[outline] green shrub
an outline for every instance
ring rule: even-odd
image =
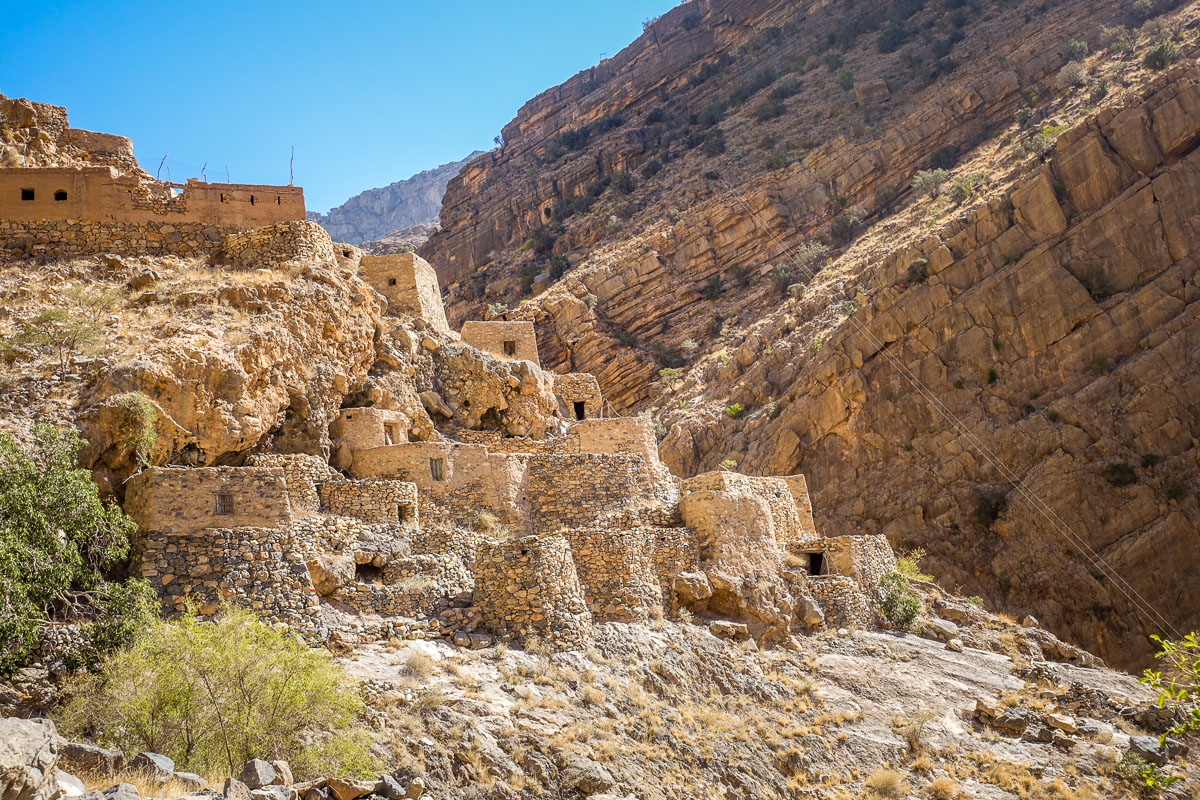
[[[1138,479],[1136,471],[1132,465],[1122,462],[1107,464],[1101,472],[1102,476],[1113,486],[1126,486],[1137,483]]]
[[[719,463],[720,469],[727,471],[731,471],[736,469],[738,465],[738,461],[731,459],[724,459]]]
[[[150,465],[155,457],[158,447],[156,424],[158,413],[157,407],[149,397],[140,391],[118,395],[115,399],[125,412],[124,416],[126,447],[133,456],[136,462],[144,466]]]
[[[725,152],[726,146],[724,135],[720,129],[716,129],[711,131],[705,136],[701,145],[701,151],[705,156],[714,157]]]
[[[1086,42],[1078,40],[1073,40],[1069,42],[1065,55],[1068,62],[1077,62],[1081,61],[1088,55],[1089,49]]]
[[[922,572],[920,568],[920,561],[926,556],[926,551],[922,548],[911,548],[896,557],[896,571],[909,579],[929,582],[933,580],[933,576]]]
[[[742,404],[735,402],[725,408],[726,415],[733,419],[737,419],[743,416],[746,410]]]
[[[980,174],[973,174],[961,176],[954,181],[951,191],[951,199],[957,204],[962,204],[974,196],[984,181],[984,176]]]
[[[786,110],[786,106],[782,100],[772,98],[768,98],[755,107],[753,114],[754,118],[757,122],[765,122],[782,116]]]
[[[720,336],[723,329],[724,317],[718,313],[714,313],[709,326],[709,333],[713,338]]]
[[[565,255],[558,254],[552,256],[549,260],[549,277],[551,281],[559,280],[570,268],[570,264]]]
[[[190,613],[175,622],[157,621],[129,648],[107,656],[96,673],[84,675],[70,687],[60,723],[71,736],[87,736],[100,744],[129,752],[152,751],[172,757],[182,768],[203,774],[233,774],[243,762],[252,758],[287,759],[298,778],[321,774],[377,775],[380,766],[369,753],[370,736],[357,720],[364,706],[347,675],[335,664],[327,650],[310,648],[292,632],[277,630],[245,610],[226,608],[215,622],[203,621]]]
[[[853,74],[848,68],[841,68],[836,75],[836,80],[840,88],[846,91],[850,91],[853,87],[855,82]]]
[[[900,192],[897,186],[893,182],[879,187],[875,190],[874,197],[876,210],[880,212],[886,212],[890,210],[899,197]]]
[[[1142,62],[1146,68],[1154,70],[1163,70],[1177,62],[1181,56],[1181,50],[1178,45],[1170,41],[1161,41],[1149,48],[1143,57]]]
[[[886,618],[894,625],[903,629],[910,629],[920,612],[921,604],[916,594],[911,588],[908,580],[903,574],[893,571],[883,575],[880,580],[880,589],[882,597],[880,606]]]
[[[638,340],[636,335],[632,332],[622,328],[615,331],[615,336],[619,343],[627,347],[632,347],[636,346]]]
[[[920,257],[911,262],[906,271],[906,278],[908,283],[913,284],[922,283],[926,281],[928,276],[928,258]]]
[[[1143,797],[1154,797],[1160,794],[1162,790],[1181,780],[1179,776],[1168,775],[1155,765],[1131,750],[1126,752],[1114,767],[1113,774],[1121,782],[1133,788]]]
[[[103,504],[89,472],[77,466],[77,454],[87,443],[74,431],[41,424],[34,427],[30,444],[25,447],[9,434],[0,435],[0,674],[10,673],[26,660],[39,626],[51,616],[64,614],[66,602],[100,626],[119,620],[121,608],[144,606],[137,587],[126,589],[104,582],[102,573],[126,558],[135,524],[114,504]],[[120,639],[120,634],[97,628],[101,640]]]
[[[789,287],[795,284],[803,282],[803,278],[792,267],[782,262],[775,265],[770,272],[769,276],[776,290],[781,294],[786,294]]]
[[[663,169],[663,163],[658,159],[654,159],[643,166],[640,173],[643,179],[650,179]]]
[[[91,349],[103,339],[103,330],[93,317],[60,308],[44,310],[19,323],[15,335],[11,337],[10,344],[38,348],[48,348],[54,355],[58,363],[60,375],[67,375],[71,356]]]
[[[723,282],[721,276],[712,276],[706,282],[701,292],[702,296],[709,300],[715,300],[719,298],[723,291]]]
[[[844,244],[852,240],[864,216],[862,210],[856,206],[845,210],[833,220],[830,230],[830,236],[836,243]]]
[[[911,187],[918,197],[935,198],[939,195],[942,187],[948,178],[948,172],[944,169],[920,170],[915,177]]]

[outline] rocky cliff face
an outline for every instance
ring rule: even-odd
[[[892,4],[877,12],[845,3],[786,4],[690,2],[663,16],[620,55],[529,101],[504,131],[505,146],[470,163],[448,187],[440,230],[422,250],[451,286],[450,319],[485,313],[537,321],[543,358],[566,369],[595,372],[615,407],[652,411],[661,423],[663,458],[685,476],[733,459],[745,473],[807,473],[817,506],[834,513],[840,532],[886,532],[895,546],[925,546],[938,579],[1015,613],[1034,612],[1054,630],[1126,667],[1146,663],[1146,633],[1200,625],[1200,599],[1191,583],[1200,517],[1197,499],[1194,249],[1190,212],[1200,186],[1193,162],[1200,121],[1192,56],[1163,75],[1140,67],[1144,52],[1195,21],[1191,7],[1149,21],[1121,4]],[[930,199],[907,190],[917,170],[950,168],[947,190]]]
[[[362,192],[324,214],[309,212],[309,218],[323,226],[334,240],[357,244],[386,237],[394,232],[417,225],[436,221],[447,182],[456,175],[463,166],[481,153],[476,152],[464,159],[421,172],[405,180]]]

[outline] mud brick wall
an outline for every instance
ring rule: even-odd
[[[70,219],[46,221],[17,221],[0,219],[0,261],[24,258],[59,258],[81,255],[110,254],[122,256],[152,256],[173,255],[183,257],[208,256],[218,251],[225,236],[235,228],[196,223],[174,222],[105,222]]]
[[[734,574],[770,574],[778,571],[782,556],[781,543],[795,537],[800,526],[793,497],[782,479],[746,476],[726,471],[716,471],[682,481],[680,508],[684,523],[697,531],[701,560]]]
[[[561,649],[578,649],[587,645],[592,636],[592,618],[587,606],[569,545],[563,537],[552,536],[529,536],[504,542],[486,541],[479,546],[475,565],[476,583],[474,603],[481,613],[482,626],[494,633],[521,639],[534,635]]]
[[[603,416],[603,398],[597,379],[591,373],[567,373],[554,375],[554,392],[565,407],[560,410],[565,419],[579,419],[575,407],[576,402],[583,403],[584,419],[595,419]]]
[[[809,578],[807,586],[812,597],[821,608],[825,616],[825,624],[830,628],[849,627],[872,627],[876,619],[870,600],[860,589],[854,578],[838,575],[826,575]]]
[[[349,516],[370,522],[391,522],[415,529],[419,524],[417,490],[416,485],[410,482],[390,480],[370,480],[366,481],[343,481],[323,483],[319,488],[321,501],[331,514]]]
[[[142,471],[126,483],[125,511],[136,521],[142,530],[192,533],[208,528],[250,527],[265,528],[286,526],[293,517],[283,470],[272,467],[220,467],[186,468],[156,467]],[[220,498],[229,496],[230,506],[222,507]]]
[[[639,455],[613,453],[609,454],[537,455],[528,457],[525,494],[534,531],[549,532],[562,528],[587,527],[600,515],[637,504],[651,504],[655,502],[671,502],[675,488],[673,482],[649,466],[644,458]]]
[[[532,321],[467,321],[462,327],[461,334],[463,342],[504,360],[527,360],[539,365],[536,337]],[[505,352],[505,342],[511,342],[514,352]]]
[[[247,465],[257,467],[278,467],[284,474],[292,512],[295,517],[306,516],[317,512],[320,502],[316,488],[319,483],[331,480],[343,480],[341,475],[334,470],[319,456],[303,454],[257,454],[247,457]]]
[[[247,528],[215,528],[193,533],[143,532],[138,540],[132,560],[134,573],[147,580],[158,592],[167,608],[179,612],[184,610],[189,599],[196,603],[198,612],[213,614],[222,602],[229,601],[286,623],[310,635],[319,628],[319,605],[304,559],[305,545],[298,542],[289,529]]]

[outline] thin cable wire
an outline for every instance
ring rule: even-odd
[[[1009,469],[927,386],[891,353],[884,343],[851,314],[848,319],[868,340],[913,386],[947,422],[951,423],[983,457],[990,464],[1020,493],[1028,499],[1033,507],[1045,518],[1058,533],[1081,550],[1093,566],[1106,575],[1133,606],[1179,639],[1180,631],[1112,567],[1085,541],[1072,530],[1051,507],[1029,489],[1013,470]],[[781,248],[781,254],[814,279],[817,273],[797,259],[788,245],[773,231],[762,223],[743,196],[722,178],[727,194],[736,199],[756,225]]]

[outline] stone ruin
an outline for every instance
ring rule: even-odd
[[[506,380],[528,386],[551,415],[532,435],[514,435],[490,415],[472,416],[471,400],[494,402],[471,394],[470,384],[447,386],[446,395],[420,398],[436,427],[418,425],[413,410],[354,403],[354,394],[328,428],[333,454],[255,452],[241,466],[148,468],[126,483],[125,509],[140,525],[134,546],[133,569],[153,584],[170,609],[213,612],[226,602],[243,604],[319,640],[351,642],[377,638],[447,636],[466,646],[481,646],[493,637],[536,637],[557,647],[581,647],[591,639],[594,622],[639,622],[687,613],[716,621],[715,632],[770,643],[819,626],[874,625],[878,579],[895,564],[884,536],[822,537],[816,530],[804,476],[756,477],[718,470],[681,481],[661,463],[650,417],[604,416],[599,385],[591,375],[556,375],[540,370],[532,324],[525,322],[482,322],[465,324],[460,338],[446,328],[437,282],[429,265],[412,254],[374,258],[335,244],[339,263],[356,269],[388,302],[389,313],[446,336],[445,359],[463,359],[484,372],[507,363]]]

